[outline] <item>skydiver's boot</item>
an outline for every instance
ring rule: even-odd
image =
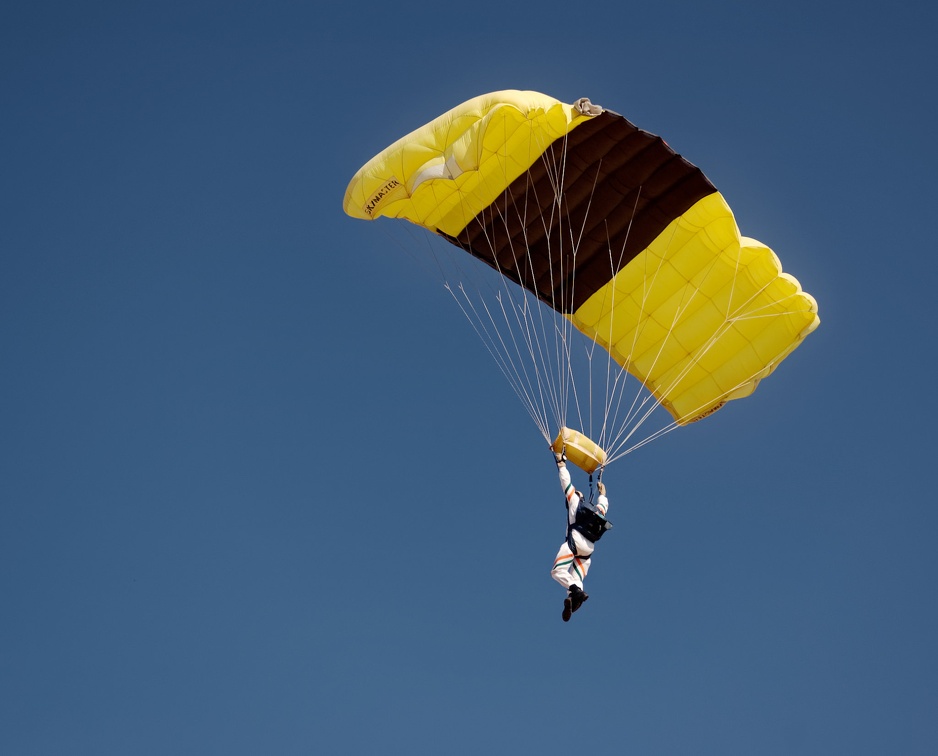
[[[562,614],[562,619],[564,622],[568,622],[572,615],[572,598],[569,592],[567,596],[564,600],[564,606]]]
[[[573,585],[570,589],[570,594],[569,599],[571,603],[571,612],[576,612],[589,597],[579,586]]]

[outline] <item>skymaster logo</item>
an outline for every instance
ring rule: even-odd
[[[370,217],[374,217],[375,212],[385,203],[393,199],[398,199],[406,197],[406,190],[402,183],[396,178],[391,178],[370,198],[363,208],[365,213]]]

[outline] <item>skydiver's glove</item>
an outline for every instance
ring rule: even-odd
[[[565,466],[566,458],[564,453],[560,453],[554,452],[554,456],[557,466],[560,467]]]
[[[599,481],[598,483],[597,481],[597,489],[599,494],[604,496],[606,493],[606,488],[603,482]]]

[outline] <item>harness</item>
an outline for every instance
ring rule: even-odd
[[[587,502],[581,499],[576,511],[574,522],[568,525],[567,542],[572,552],[577,556],[577,552],[572,535],[572,531],[577,531],[592,544],[598,542],[608,529],[612,529],[612,523],[605,518],[591,502]]]
[[[574,522],[570,527],[574,530],[578,531],[592,543],[598,542],[607,530],[612,527],[612,523],[607,520],[592,504],[581,502],[577,509]]]
[[[586,501],[582,496],[577,506],[573,524],[568,522],[566,543],[575,556],[579,556],[572,535],[573,531],[577,531],[592,544],[599,541],[606,531],[613,527],[611,522],[606,519],[592,502],[592,476],[590,476],[590,501]]]
[[[593,475],[589,474],[589,501],[580,496],[573,524],[569,522],[569,516],[567,529],[566,542],[573,555],[579,557],[572,534],[574,530],[578,532],[591,543],[597,543],[607,531],[614,526],[599,511],[593,503]],[[587,560],[591,555],[581,555]],[[599,479],[601,481],[602,471],[600,468]],[[565,504],[569,507],[569,503],[565,500]]]

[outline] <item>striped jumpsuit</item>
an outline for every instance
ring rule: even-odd
[[[583,589],[583,582],[588,572],[594,545],[577,530],[572,530],[571,535],[576,551],[576,555],[571,551],[566,540],[561,546],[554,561],[550,576],[568,590],[573,584]],[[560,481],[567,501],[568,519],[568,526],[574,524],[577,508],[581,501],[572,484],[570,474],[565,465],[561,464],[559,468]],[[605,517],[608,507],[608,500],[604,494],[600,494],[596,502],[596,509]]]

